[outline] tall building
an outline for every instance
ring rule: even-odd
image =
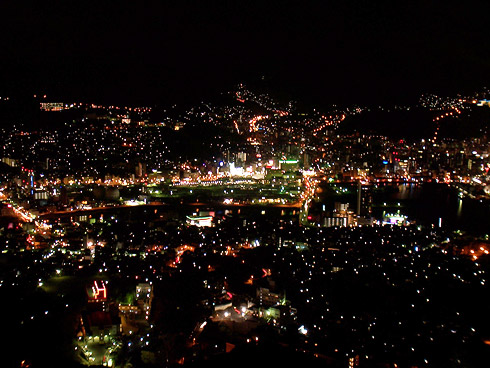
[[[372,212],[372,197],[370,192],[370,188],[367,186],[363,186],[359,180],[357,188],[357,193],[356,214],[359,216],[370,217]]]
[[[151,305],[153,297],[153,289],[151,284],[147,283],[141,283],[136,286],[136,299],[138,307],[142,310],[146,320],[148,320],[151,308]]]

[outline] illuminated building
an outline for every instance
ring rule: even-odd
[[[297,160],[291,160],[287,159],[289,160],[281,160],[279,161],[280,167],[281,170],[288,171],[297,171],[299,168],[299,161]]]
[[[357,190],[357,199],[356,214],[359,216],[370,217],[372,211],[371,206],[372,202],[372,198],[368,187],[364,186],[364,188],[359,180]]]
[[[88,296],[89,298],[89,302],[106,301],[107,299],[107,290],[104,282],[100,282],[94,281],[94,285],[88,288],[87,289]]]
[[[49,196],[48,197],[48,192],[45,190],[39,190],[39,189],[34,191],[34,199],[39,200],[47,200]]]
[[[107,290],[105,281],[99,281],[95,280],[91,286],[86,287],[86,290],[88,298],[88,302],[101,307],[102,310],[105,310],[107,298]]]
[[[150,311],[153,295],[152,285],[147,283],[141,283],[136,286],[136,298],[138,306],[142,311],[145,316],[145,319],[148,319]]]
[[[328,227],[334,227],[338,226],[342,227],[344,226],[348,226],[354,223],[354,212],[351,210],[349,210],[349,204],[347,203],[335,202],[333,212],[331,216],[322,217],[321,226]]]
[[[5,157],[1,159],[1,161],[6,164],[12,167],[17,167],[17,160],[11,158]]]
[[[212,216],[187,216],[186,218],[186,222],[188,225],[200,227],[209,227],[214,226],[212,222],[213,218]]]
[[[229,164],[229,172],[231,176],[237,176],[239,177],[244,176],[244,171],[243,167],[236,167],[234,162],[233,164],[233,162]]]
[[[64,110],[64,104],[62,103],[44,102],[40,104],[40,109],[43,111],[60,111]]]
[[[487,105],[485,106],[490,106],[490,100],[485,99],[481,99],[483,100],[479,100],[477,103],[477,106],[482,106]]]
[[[321,224],[325,227],[345,226],[348,226],[348,218],[346,217],[327,217],[323,219],[323,224]]]
[[[407,216],[402,215],[398,213],[396,214],[387,214],[385,215],[383,220],[383,224],[397,225],[401,226],[406,224],[407,222]]]
[[[267,288],[259,287],[256,291],[256,295],[260,306],[270,306],[280,304],[281,302],[284,298],[282,295],[275,293],[269,292],[271,291]]]

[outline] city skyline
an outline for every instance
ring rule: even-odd
[[[424,1],[330,1],[202,2],[171,0],[152,3],[113,4],[99,1],[67,2],[0,2],[0,299],[2,303],[2,368],[169,368],[236,367],[423,368],[487,366],[490,353],[490,134],[490,48],[486,47],[490,2]]]

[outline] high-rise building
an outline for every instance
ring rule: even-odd
[[[150,312],[153,295],[153,289],[151,284],[147,283],[141,283],[136,286],[136,298],[138,307],[142,310],[146,320],[148,320]]]

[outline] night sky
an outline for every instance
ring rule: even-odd
[[[489,35],[490,1],[320,1],[316,2],[300,1],[190,1],[177,0],[156,2],[134,1],[127,5],[116,2],[90,1],[39,1],[20,5],[21,1],[1,1],[0,9],[0,94],[45,93],[54,99],[95,101],[117,103],[161,104],[199,99],[213,93],[229,90],[238,82],[253,83],[261,81],[281,93],[317,103],[399,102],[429,91],[442,94],[471,91],[490,85],[490,60]]]

